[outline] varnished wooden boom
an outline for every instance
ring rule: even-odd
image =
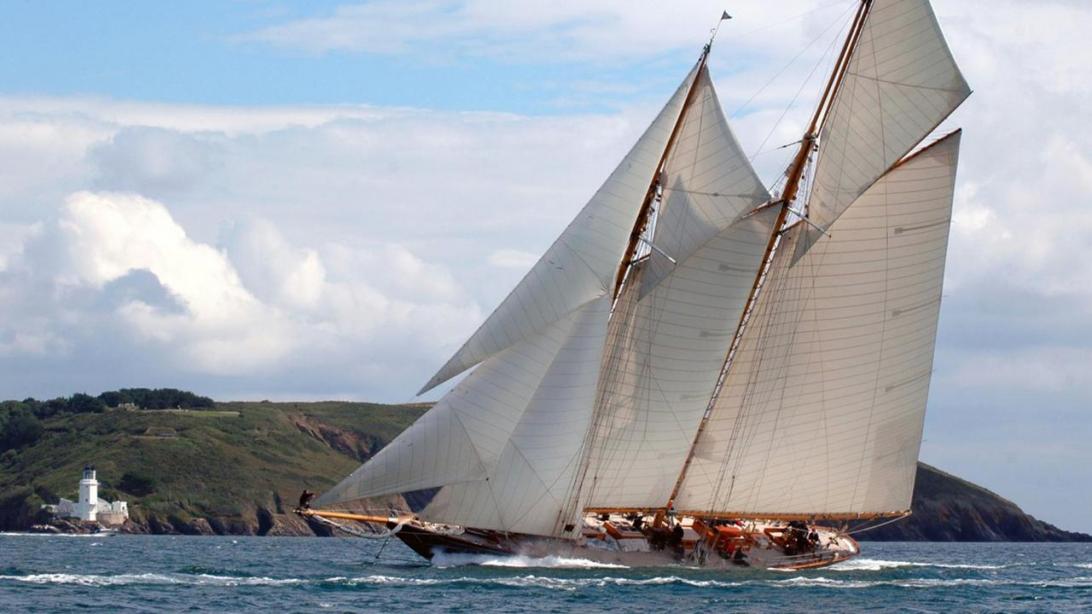
[[[399,518],[389,516],[362,514],[329,510],[299,509],[295,512],[303,517],[311,516],[330,519],[350,520],[354,521],[380,524],[395,523],[399,522]]]

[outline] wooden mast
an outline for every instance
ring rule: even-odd
[[[617,299],[627,272],[632,263],[641,237],[649,221],[652,210],[652,204],[656,197],[661,176],[667,160],[680,131],[687,111],[693,102],[697,89],[696,85],[706,64],[713,40],[705,45],[694,72],[694,79],[692,80],[676,121],[669,136],[637,216],[628,244],[616,273],[612,294],[613,299]]]
[[[736,349],[741,339],[743,326],[754,307],[757,294],[765,273],[769,267],[792,204],[796,198],[810,154],[818,137],[820,121],[825,119],[827,108],[844,79],[849,59],[858,42],[864,21],[873,0],[862,0],[849,32],[807,130],[800,143],[800,148],[786,172],[786,184],[781,199],[770,204],[780,206],[780,210],[746,303],[709,404],[702,418],[683,465],[664,510],[671,510],[682,486],[700,440],[706,428]],[[659,514],[656,519],[663,520]]]
[[[710,38],[703,48],[696,66],[693,70],[694,75],[681,108],[657,165],[639,211],[626,248],[616,273],[612,293],[612,300],[616,303],[637,250],[637,246],[647,226],[667,159],[680,132],[687,113],[696,95],[698,82],[706,65],[712,46],[724,17],[722,17],[712,31]],[[579,492],[589,466],[585,461],[580,477],[575,480],[574,488]]]

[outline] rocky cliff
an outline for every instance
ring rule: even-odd
[[[1015,504],[988,490],[926,464],[919,463],[914,491],[911,516],[860,534],[858,539],[880,541],[1092,541],[1092,536],[1064,530],[1026,514]]]

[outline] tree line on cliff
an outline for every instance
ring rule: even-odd
[[[216,403],[210,398],[187,391],[171,388],[124,388],[107,392],[94,396],[84,393],[42,401],[30,397],[21,401],[11,400],[0,402],[0,453],[35,444],[43,433],[42,420],[58,415],[71,414],[100,413],[114,408],[125,407],[146,410],[179,409],[213,409]]]

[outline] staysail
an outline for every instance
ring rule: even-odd
[[[571,481],[565,473],[589,426],[610,303],[605,295],[580,308],[538,333],[486,360],[418,420],[361,467],[317,500],[318,505],[330,505],[364,498],[444,487],[420,515],[430,520],[501,530],[553,534],[559,506],[546,514],[555,482],[564,490]]]
[[[542,330],[579,307],[609,292],[644,199],[686,100],[697,70],[697,66],[687,77],[623,160],[580,212],[527,274],[479,328],[417,394],[422,394],[491,356]]]
[[[772,206],[750,216],[753,210],[770,199],[727,124],[706,69],[697,76],[695,99],[684,119],[676,145],[669,154],[661,177],[663,198],[651,241],[655,247],[640,267],[632,269],[611,321],[594,424],[587,447],[586,472],[579,488],[585,507],[656,507],[664,504],[680,471],[700,418],[708,404],[778,213]]]
[[[799,223],[785,233],[741,342],[675,503],[680,511],[728,513],[745,517],[826,516],[896,512],[909,508],[932,364],[959,143],[958,131],[898,164],[863,194],[795,266],[790,261],[805,224]]]
[[[920,142],[969,96],[970,90],[951,54],[928,0],[871,0],[871,4],[822,128],[820,136],[820,150],[807,209],[810,221],[821,229],[828,229],[847,207],[886,171]],[[795,258],[799,259],[822,234],[817,228],[808,227],[801,231],[803,236],[797,244]]]

